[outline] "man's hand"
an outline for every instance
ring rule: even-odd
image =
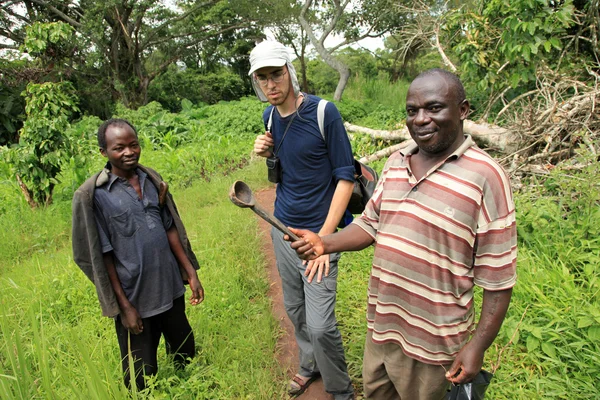
[[[314,260],[324,254],[324,246],[321,237],[315,233],[309,230],[289,228],[291,232],[297,235],[301,240],[293,242],[290,245],[296,252],[299,258],[306,260]],[[288,235],[284,235],[284,239],[287,241],[291,241],[291,239]]]
[[[322,280],[323,274],[324,272],[324,276],[328,276],[329,272],[330,264],[330,258],[329,254],[325,254],[313,260],[308,261],[304,260],[303,264],[307,263],[307,267],[304,273],[307,278],[308,282],[311,283],[316,272],[317,274],[317,281],[319,284]]]
[[[270,150],[274,145],[274,141],[270,132],[266,131],[264,135],[258,135],[255,140],[254,147],[254,152],[258,155],[264,157],[269,157],[272,155],[272,151]]]
[[[484,290],[481,315],[475,332],[468,343],[461,349],[450,368],[446,374],[446,378],[454,384],[459,384],[472,381],[476,375],[481,369],[485,351],[492,343],[496,337],[499,331],[507,311],[510,301],[512,293],[512,288],[498,291]]]
[[[188,278],[189,286],[192,292],[190,299],[190,304],[193,306],[200,304],[204,299],[204,291],[201,283],[198,277],[196,272],[194,270],[194,274]]]
[[[470,343],[467,343],[459,352],[450,368],[445,375],[447,380],[448,380],[454,384],[463,384],[472,381],[481,369],[483,363],[484,351],[478,349]]]
[[[138,335],[143,331],[143,327],[142,320],[140,316],[135,307],[131,306],[121,311],[120,315],[121,319],[121,322],[126,329],[131,333]]]

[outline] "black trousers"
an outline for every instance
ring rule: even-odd
[[[144,376],[154,375],[158,372],[157,359],[157,351],[161,335],[164,336],[167,354],[173,354],[176,366],[181,367],[187,363],[189,358],[193,358],[195,354],[195,344],[193,332],[185,314],[185,306],[184,295],[173,301],[173,307],[163,313],[147,318],[143,318],[143,332],[138,335],[130,334],[123,325],[119,315],[115,320],[115,325],[121,356],[125,385],[130,388],[129,351],[133,355],[136,387],[140,390],[145,388]]]

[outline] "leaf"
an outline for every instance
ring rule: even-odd
[[[187,112],[191,111],[191,110],[193,107],[193,103],[189,100],[185,98],[181,100],[182,111]]]
[[[597,326],[593,326],[588,329],[587,334],[588,337],[592,342],[596,342],[600,341],[600,326],[596,325]]]
[[[532,61],[531,60],[530,55],[530,47],[528,46],[524,46],[522,49],[522,54],[524,59],[528,62]]]
[[[510,82],[512,87],[515,88],[517,87],[519,83],[521,78],[519,74],[516,72],[512,74],[510,78]]]
[[[595,323],[594,319],[589,316],[585,316],[578,319],[577,328],[579,329],[587,327],[592,325]]]
[[[535,337],[530,335],[531,336],[528,336],[526,341],[526,345],[528,352],[532,352],[539,348],[540,344],[540,341],[536,338]]]
[[[530,333],[535,337],[541,340],[542,338],[542,331],[540,327],[534,327],[530,329],[529,328]]]
[[[545,52],[550,52],[552,45],[550,42],[551,41],[546,40],[544,43],[544,49],[547,51]]]
[[[556,349],[554,345],[548,342],[543,342],[541,348],[542,346],[542,351],[547,355],[553,359],[557,358],[556,357]]]
[[[534,43],[530,43],[529,46],[531,50],[531,53],[535,55],[538,53],[538,45],[540,44]]]

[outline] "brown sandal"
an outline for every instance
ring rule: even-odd
[[[316,374],[310,377],[305,381],[301,378],[307,378],[296,374],[290,382],[288,393],[295,398],[305,392],[308,387],[313,382],[319,377],[319,374]]]

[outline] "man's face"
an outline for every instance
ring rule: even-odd
[[[415,79],[411,84],[408,91],[406,105],[407,118],[406,124],[411,136],[425,156],[445,156],[450,154],[458,148],[463,140],[462,122],[467,116],[469,109],[469,103],[465,100],[460,104],[457,95],[457,89],[455,83],[438,74],[434,74]]]
[[[101,149],[101,154],[108,158],[112,166],[112,172],[120,176],[128,172],[133,171],[137,168],[139,160],[141,154],[141,150],[138,139],[132,128],[126,125],[112,125],[107,128],[105,137],[106,139],[106,149]]]
[[[255,74],[261,88],[269,103],[275,106],[283,104],[289,96],[291,87],[289,73],[286,65],[279,67],[265,67],[257,70]],[[278,83],[274,81],[281,79],[282,80]]]

